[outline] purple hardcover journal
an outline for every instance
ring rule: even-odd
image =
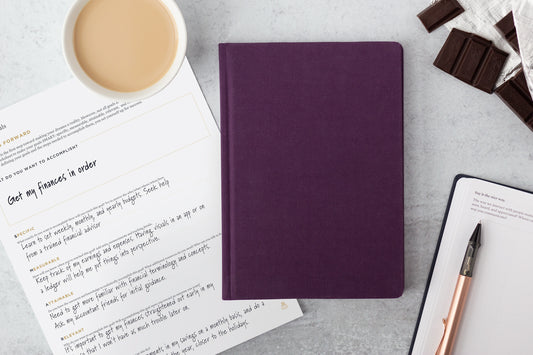
[[[389,42],[362,43],[308,43],[220,44],[222,165],[223,295],[225,300],[283,298],[393,298],[402,295],[404,283],[403,200],[403,53],[400,44]]]

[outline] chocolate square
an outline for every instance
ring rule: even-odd
[[[435,66],[442,70],[475,87],[488,93],[492,93],[496,82],[508,56],[508,54],[495,47],[492,42],[476,35],[456,29],[453,29],[434,62]]]
[[[434,3],[417,15],[428,32],[431,32],[442,25],[451,20],[460,14],[464,12],[464,10],[459,3],[455,0],[441,0]]]

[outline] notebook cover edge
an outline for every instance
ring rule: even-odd
[[[231,277],[230,226],[230,217],[229,174],[229,155],[228,146],[229,142],[228,133],[228,123],[229,119],[228,114],[228,105],[227,101],[228,97],[227,87],[226,44],[220,42],[219,47],[219,66],[220,88],[220,117],[221,139],[221,194],[222,230],[222,300],[231,300]]]
[[[405,94],[404,53],[404,49],[400,42],[389,42],[392,44],[397,46],[400,50],[401,74],[401,94],[402,100],[401,111],[402,129],[401,133],[402,141],[402,167],[403,165],[402,174],[402,184],[401,197],[403,202],[402,217],[403,221],[402,240],[403,249],[402,258],[401,283],[398,291],[398,295],[392,298],[400,298],[403,294],[405,290],[405,137],[404,133],[405,117]]]

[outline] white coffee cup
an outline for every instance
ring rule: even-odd
[[[72,73],[81,83],[94,92],[103,96],[120,101],[133,101],[142,99],[150,96],[160,91],[171,82],[178,72],[184,60],[187,46],[187,34],[185,22],[181,12],[176,4],[173,0],[160,0],[167,8],[175,23],[179,39],[177,46],[176,54],[170,68],[162,78],[152,85],[142,90],[131,92],[121,92],[108,89],[97,83],[92,78],[88,76],[81,66],[76,56],[74,44],[74,32],[77,19],[83,8],[91,0],[76,0],[68,12],[63,28],[63,53],[66,61]]]

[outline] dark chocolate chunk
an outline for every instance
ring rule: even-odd
[[[456,17],[460,14],[464,12],[464,10],[459,3],[455,0],[439,0],[431,5],[423,11],[417,15],[429,33],[442,25]]]
[[[508,56],[508,54],[495,47],[492,42],[476,35],[456,29],[453,29],[437,57],[434,63],[436,67],[475,87],[488,93],[492,93],[496,82]]]
[[[487,92],[492,92],[502,69],[507,59],[508,54],[500,50],[493,46],[491,46],[487,55],[480,69],[479,74],[473,83],[475,87]]]
[[[448,73],[452,73],[458,58],[459,58],[467,40],[470,36],[470,34],[456,29],[453,29],[450,33],[445,43],[435,61],[434,64],[437,67]]]
[[[514,77],[508,80],[498,87],[495,92],[520,119],[533,131],[533,102],[527,84],[524,73],[521,69]]]
[[[519,44],[515,27],[513,13],[511,12],[506,15],[503,19],[498,22],[495,26],[498,30],[506,39],[514,50],[519,53]]]
[[[487,52],[491,45],[491,42],[483,39],[479,39],[477,36],[473,36],[467,40],[465,46],[457,63],[457,66],[454,75],[459,79],[468,83],[473,83],[479,68]]]

